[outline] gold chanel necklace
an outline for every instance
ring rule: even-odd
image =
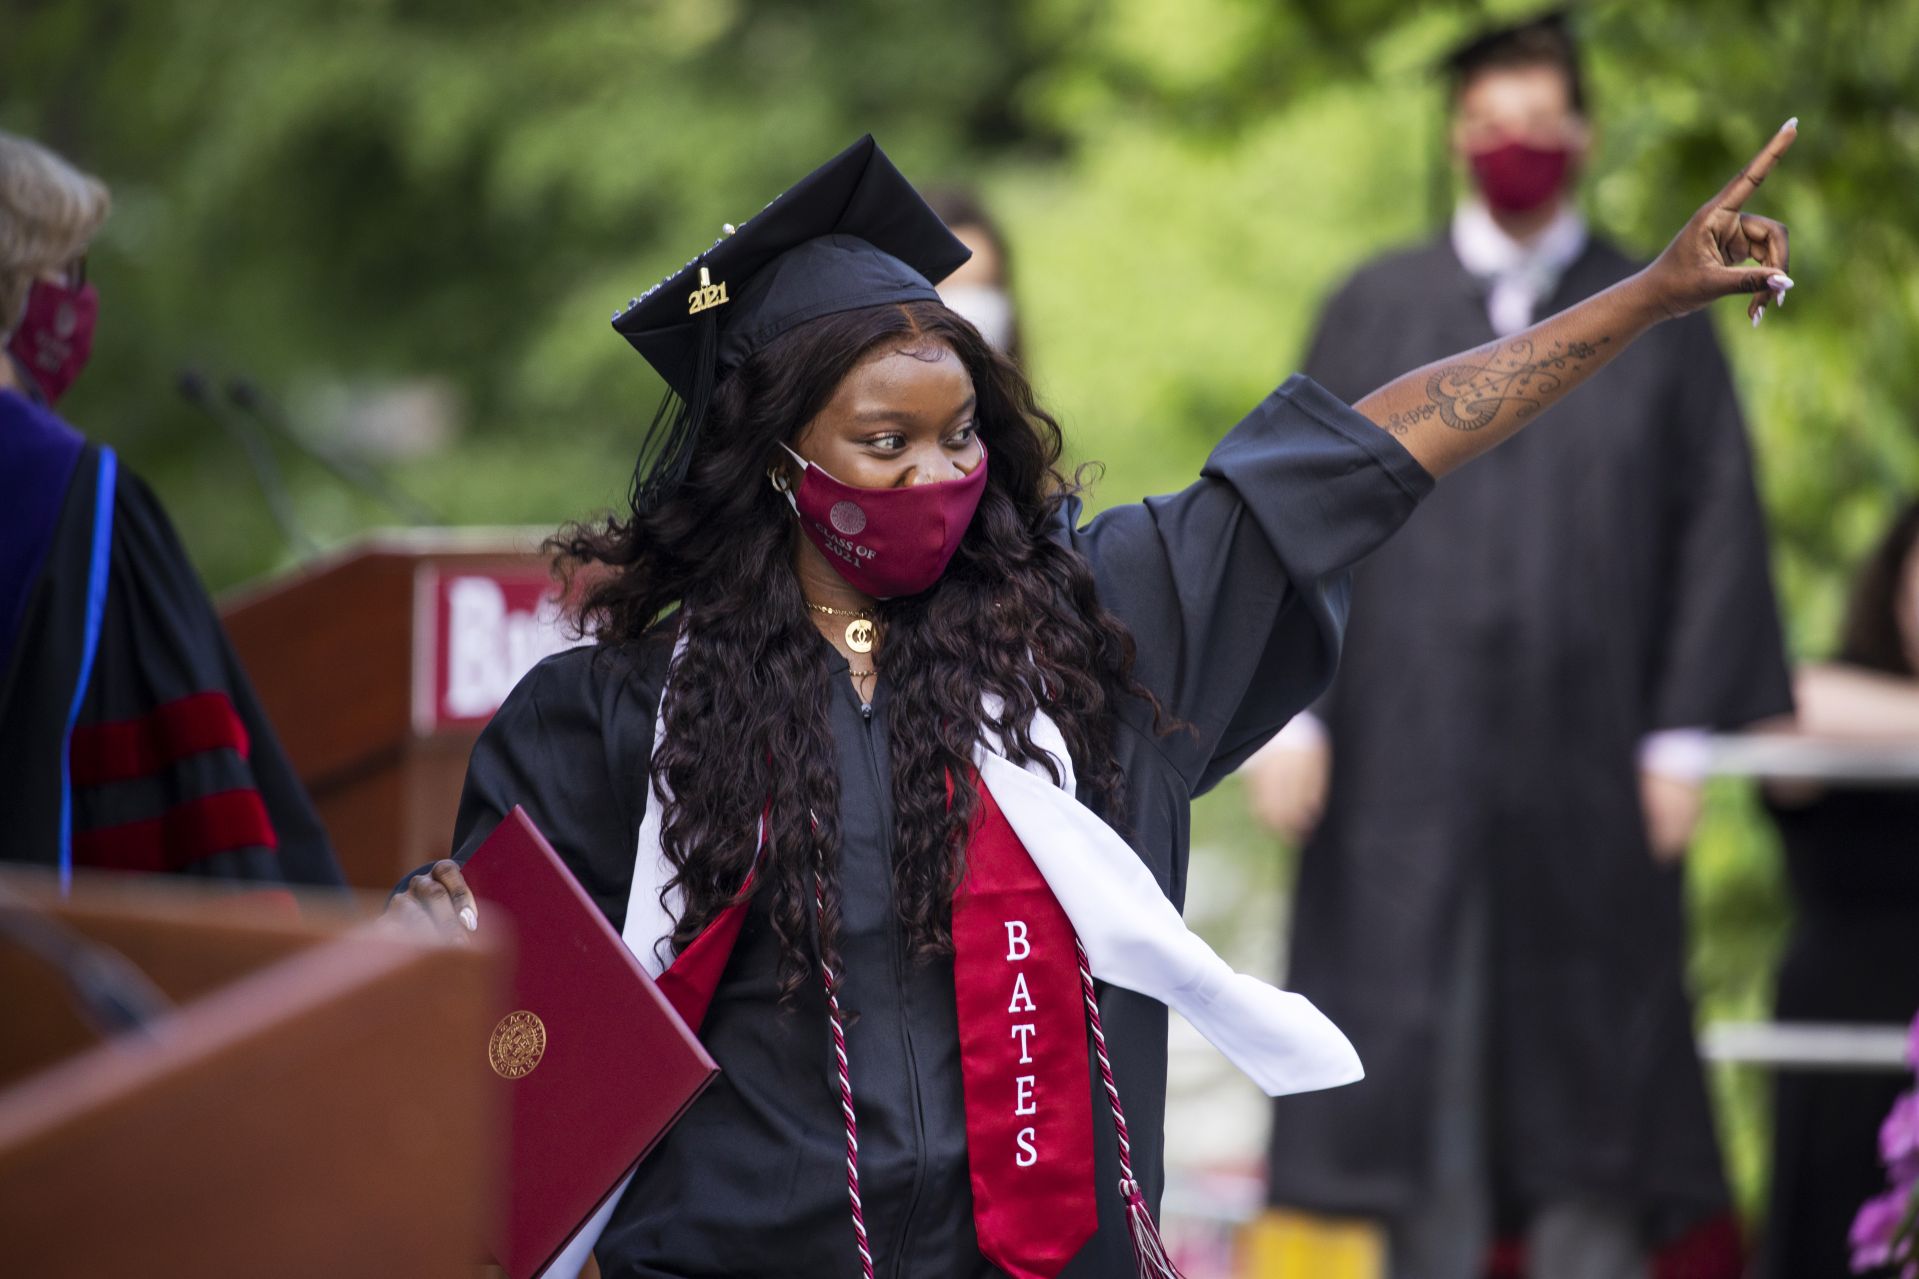
[[[844,637],[849,649],[856,653],[863,654],[872,651],[877,635],[877,625],[870,611],[841,609],[807,601],[807,607],[816,612],[837,617],[848,617],[854,619],[845,626]]]

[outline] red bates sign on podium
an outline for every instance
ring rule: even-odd
[[[566,623],[558,589],[544,565],[451,571],[427,564],[417,573],[414,585],[413,719],[415,732],[422,736],[447,727],[477,727],[488,720],[524,674],[543,658],[581,642]]]

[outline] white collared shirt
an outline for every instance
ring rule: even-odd
[[[1550,296],[1569,267],[1584,250],[1590,236],[1584,219],[1570,202],[1563,203],[1557,216],[1530,242],[1516,241],[1499,226],[1482,200],[1469,198],[1457,207],[1451,225],[1451,240],[1455,253],[1468,272],[1489,284],[1488,316],[1495,333],[1503,337],[1527,327],[1534,321],[1537,308]]]

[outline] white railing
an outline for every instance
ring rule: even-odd
[[[1700,1036],[1701,1055],[1711,1061],[1763,1066],[1781,1070],[1813,1070],[1839,1072],[1906,1073],[1914,1069],[1908,1055],[1908,1028],[1900,1025],[1754,1022],[1721,1022],[1708,1026]]]
[[[1919,786],[1919,741],[1903,740],[1867,741],[1856,739],[1819,738],[1789,734],[1737,734],[1710,737],[1707,768],[1711,774],[1765,780],[1816,782],[1839,786]]]

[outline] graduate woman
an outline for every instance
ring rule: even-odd
[[[560,539],[567,563],[594,566],[582,611],[598,642],[546,660],[517,687],[474,749],[452,859],[412,878],[393,908],[452,930],[484,927],[457,864],[518,803],[700,1032],[723,1071],[596,1222],[600,1268],[608,1277],[1085,1276],[1168,1273],[1149,1216],[1160,1189],[1168,1005],[1177,1008],[1271,1094],[1351,1083],[1360,1067],[1343,1037],[1304,1001],[1232,972],[1182,927],[1190,800],[1239,764],[1326,684],[1338,655],[1349,568],[1397,528],[1434,480],[1531,422],[1655,323],[1741,292],[1755,314],[1789,288],[1785,229],[1740,209],[1795,136],[1789,125],[1640,274],[1522,333],[1409,373],[1348,407],[1305,378],[1290,379],[1229,432],[1185,491],[1108,511],[1081,528],[1056,426],[1016,369],[938,301],[934,288],[967,254],[869,139],[858,141],[613,319],[675,392],[642,448],[629,511]]]

